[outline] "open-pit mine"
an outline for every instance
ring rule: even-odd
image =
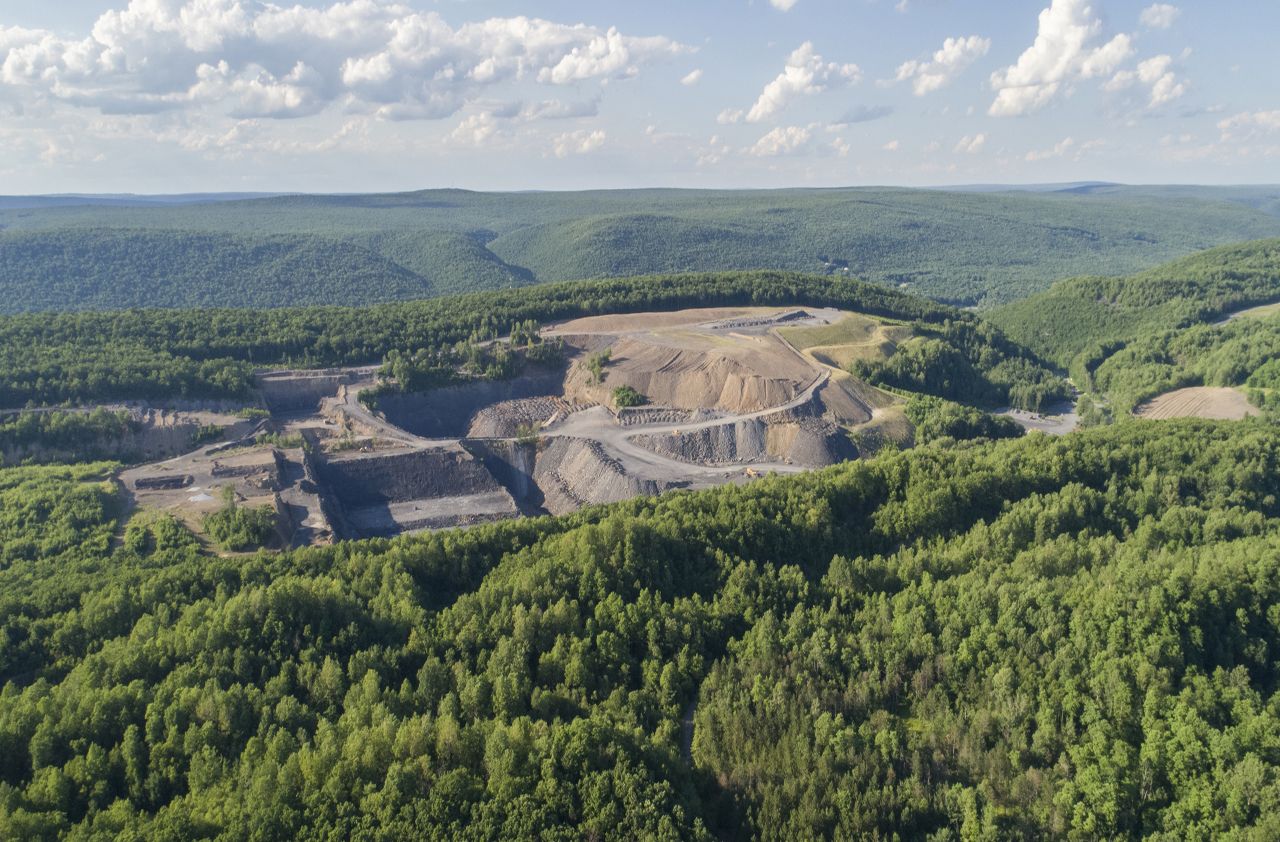
[[[858,380],[830,363],[892,340],[873,319],[835,310],[799,307],[701,309],[582,318],[542,328],[541,338],[563,342],[563,361],[554,365],[528,365],[513,379],[473,381],[412,393],[391,390],[380,395],[374,411],[357,396],[377,383],[377,367],[260,372],[261,405],[270,413],[254,425],[240,424],[224,440],[124,471],[120,479],[138,507],[170,511],[191,524],[218,506],[228,484],[243,503],[275,507],[281,547],[461,526],[526,515],[551,514],[676,489],[694,489],[831,465],[911,436],[898,398]],[[618,408],[615,394],[626,386],[644,400],[640,406]]]

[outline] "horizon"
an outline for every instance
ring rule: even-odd
[[[321,191],[279,190],[266,189],[249,191],[194,190],[179,192],[89,192],[79,191],[48,193],[0,193],[2,199],[99,199],[122,198],[156,199],[160,198],[235,197],[246,200],[299,196],[350,196],[403,195],[432,192],[459,192],[481,194],[626,192],[655,191],[704,192],[806,192],[854,190],[907,190],[925,192],[1008,191],[1031,190],[1048,193],[1083,187],[1113,187],[1129,189],[1164,188],[1280,189],[1280,183],[1254,182],[1161,182],[1135,183],[1085,179],[1061,182],[1025,182],[916,185],[894,184],[870,184],[714,187],[686,187],[670,185],[594,188],[554,188],[486,189],[451,186],[435,186],[388,190]]]

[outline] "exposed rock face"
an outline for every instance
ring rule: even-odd
[[[482,464],[460,448],[437,449],[365,455],[319,461],[317,475],[344,503],[353,505],[402,501],[451,495],[461,495],[498,490],[499,485]]]
[[[467,438],[508,438],[520,435],[522,428],[536,428],[554,418],[562,417],[578,408],[559,397],[534,397],[501,402],[482,409],[472,416],[467,434]]]
[[[766,419],[753,419],[691,430],[687,432],[638,435],[632,441],[658,454],[689,463],[714,465],[771,461],[818,467],[857,458],[858,450],[840,428],[820,418],[800,418],[780,414]]]
[[[469,440],[462,443],[508,491],[524,514],[543,514],[544,497],[542,491],[534,479],[537,451],[537,444],[511,441],[479,440]]]
[[[266,372],[258,376],[258,385],[264,400],[272,412],[315,411],[324,398],[333,396],[343,386],[370,380],[372,376],[371,370],[361,369],[319,369],[313,370]]]
[[[528,374],[507,381],[483,381],[435,389],[425,393],[391,394],[379,398],[379,409],[389,422],[416,435],[431,438],[458,438],[467,435],[477,414],[496,404],[531,398],[555,398],[561,394],[564,375],[562,367]],[[492,420],[480,420],[479,424],[500,423]]]
[[[544,506],[551,514],[562,514],[587,505],[620,501],[634,497],[654,495],[673,488],[684,487],[688,484],[659,482],[629,475],[617,461],[608,455],[600,444],[593,440],[568,437],[553,438],[539,453],[533,477],[544,495]]]
[[[72,451],[35,444],[0,453],[0,463],[18,463],[31,458],[40,461],[71,461],[92,453],[94,458],[106,458],[129,462],[145,462],[165,459],[188,452],[192,449],[197,435],[205,424],[221,426],[231,432],[248,425],[242,419],[210,412],[130,407],[128,411],[132,428],[119,438],[101,438],[93,442],[84,444]]]
[[[316,478],[331,498],[331,507],[337,510],[327,518],[347,537],[366,537],[392,535],[407,531],[468,525],[517,516],[519,511],[512,497],[482,462],[460,447],[451,447],[369,454],[314,461]]]

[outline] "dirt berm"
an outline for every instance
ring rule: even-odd
[[[540,447],[536,460],[533,477],[543,495],[543,507],[551,514],[567,513],[586,505],[621,501],[635,497],[658,494],[670,489],[687,487],[687,482],[674,481],[670,482],[638,478],[630,474],[594,440],[556,436]]]
[[[858,458],[858,450],[840,428],[820,418],[780,419],[756,418],[680,432],[640,435],[633,437],[635,443],[655,453],[685,462],[709,465],[778,461],[811,467],[820,467]]]
[[[621,337],[612,344],[602,383],[596,383],[586,365],[573,365],[565,382],[565,396],[570,400],[581,404],[608,403],[613,389],[628,385],[647,398],[652,405],[682,410],[712,409],[732,413],[755,412],[792,401],[815,377],[816,371],[772,336],[754,337],[737,344],[718,341],[714,336]]]

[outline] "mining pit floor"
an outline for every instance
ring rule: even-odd
[[[898,399],[854,379],[783,338],[778,327],[829,329],[852,315],[828,308],[706,308],[702,309],[594,317],[549,325],[542,336],[564,341],[566,362],[553,368],[527,370],[512,381],[478,381],[417,394],[396,394],[372,412],[356,398],[360,390],[376,383],[376,367],[262,372],[258,384],[270,418],[256,431],[235,430],[239,437],[124,471],[119,479],[138,507],[170,511],[193,525],[221,504],[226,484],[245,505],[273,505],[278,513],[280,547],[476,524],[525,515],[566,513],[580,507],[683,488],[703,488],[778,473],[792,473],[856,458],[867,444],[908,435]],[[609,408],[614,388],[630,385],[651,400],[643,407],[619,410]],[[582,361],[607,347],[612,355],[599,382]]]

